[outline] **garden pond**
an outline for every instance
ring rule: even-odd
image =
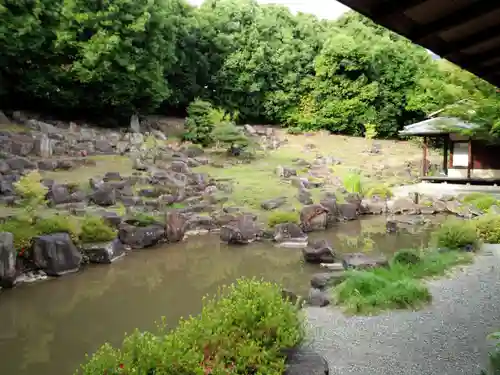
[[[91,353],[105,342],[119,345],[125,333],[137,328],[144,330],[153,329],[160,318],[164,317],[168,326],[175,327],[180,317],[201,312],[202,296],[215,294],[221,285],[228,284],[240,277],[256,277],[280,283],[286,288],[300,294],[308,293],[311,275],[320,271],[319,266],[304,264],[300,249],[280,248],[269,242],[261,242],[246,246],[231,247],[221,243],[217,234],[190,237],[187,241],[137,251],[109,266],[89,266],[81,272],[55,279],[22,285],[16,289],[0,292],[0,373],[11,375],[71,375],[84,359],[85,353]],[[386,217],[368,217],[360,220],[339,224],[337,228],[325,232],[315,233],[309,237],[327,239],[338,252],[364,252],[389,255],[399,249],[427,246],[431,226],[414,228],[394,234],[385,233]]]

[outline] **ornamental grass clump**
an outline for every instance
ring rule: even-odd
[[[151,374],[176,375],[217,374],[248,375],[252,374],[283,375],[285,367],[283,349],[291,349],[300,344],[304,336],[303,322],[297,306],[283,300],[281,288],[275,284],[254,280],[241,279],[234,284],[221,290],[218,297],[204,300],[204,306],[200,315],[181,321],[178,327],[166,335],[161,326],[159,334],[135,332],[126,337],[121,348],[117,350],[108,344],[101,347],[81,368],[77,373],[86,375],[119,374]]]

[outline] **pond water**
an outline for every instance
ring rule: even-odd
[[[198,313],[201,308],[201,300],[204,295],[213,295],[221,285],[230,283],[242,276],[250,277],[254,276],[281,283],[286,287],[300,294],[307,292],[311,274],[320,271],[318,267],[303,264],[300,249],[275,248],[269,243],[259,243],[242,247],[229,247],[221,244],[217,235],[193,237],[182,243],[138,251],[131,254],[110,266],[89,266],[82,272],[1,292],[0,297],[0,374],[13,375],[71,375],[83,360],[85,353],[91,353],[105,342],[119,345],[124,334],[136,328],[143,330],[154,329],[156,321],[163,315],[170,326],[175,327],[180,317]],[[341,224],[336,229],[316,234],[312,237],[328,239],[337,250],[345,252],[362,251],[391,254],[398,249],[425,246],[428,238],[427,231],[416,234],[405,233],[393,235],[385,235],[385,218],[379,217]]]

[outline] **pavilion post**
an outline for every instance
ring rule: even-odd
[[[421,173],[422,177],[425,177],[427,173],[427,164],[428,146],[428,141],[427,136],[424,136],[423,141],[423,153],[422,168]]]
[[[443,171],[447,177],[448,173],[448,161],[449,141],[449,136],[447,135],[443,137],[444,146],[443,147]]]
[[[469,179],[471,178],[472,160],[472,141],[470,137],[468,140],[468,157],[467,174],[467,178]]]

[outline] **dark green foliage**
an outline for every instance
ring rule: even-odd
[[[282,375],[284,371],[284,360],[281,350],[295,347],[302,341],[304,334],[302,320],[297,307],[283,300],[281,288],[273,284],[251,280],[239,280],[236,284],[224,289],[219,297],[205,302],[201,315],[181,321],[178,327],[167,335],[161,330],[159,334],[136,332],[126,337],[120,350],[113,348],[108,344],[100,348],[78,372],[85,375],[97,375],[117,373],[179,375],[186,374],[225,374],[244,375],[253,374]]]
[[[246,136],[241,127],[236,126],[233,122],[221,122],[215,126],[212,132],[211,136],[213,141],[225,147],[238,146],[242,148],[248,147],[251,142],[249,138]]]
[[[149,214],[140,212],[140,213],[133,214],[135,215],[130,219],[126,221],[130,223],[133,225],[140,227],[145,227],[151,225],[160,223],[159,222],[159,220],[155,217]]]
[[[285,7],[259,4],[254,0],[208,0],[199,8],[192,7],[184,0],[116,0],[112,2],[81,0],[41,0],[34,2],[4,0],[0,6],[0,102],[5,104],[2,109],[25,107],[49,112],[53,115],[108,117],[123,125],[131,114],[168,113],[184,114],[192,102],[197,98],[212,103],[230,116],[224,120],[243,122],[278,123],[290,127],[292,133],[325,128],[334,133],[383,137],[392,137],[407,123],[424,118],[426,114],[466,98],[461,105],[452,106],[448,112],[482,124],[493,135],[500,134],[499,96],[493,87],[445,62],[433,62],[426,51],[354,12],[349,12],[337,21],[321,21],[310,15],[294,15]],[[188,118],[188,139],[200,144],[210,144],[211,125]]]
[[[413,250],[399,250],[393,257],[393,262],[398,264],[407,265],[415,265],[419,264],[422,260],[420,254]]]
[[[96,243],[110,241],[116,238],[116,231],[112,228],[105,222],[103,218],[96,216],[89,216],[91,215],[85,217],[82,223],[81,222],[80,241],[83,243]]]
[[[186,132],[184,135],[184,139],[203,146],[209,146],[213,141],[212,134],[215,125],[213,121],[212,113],[214,109],[209,102],[197,99],[188,106],[187,112],[188,116],[185,123],[186,128]]]

